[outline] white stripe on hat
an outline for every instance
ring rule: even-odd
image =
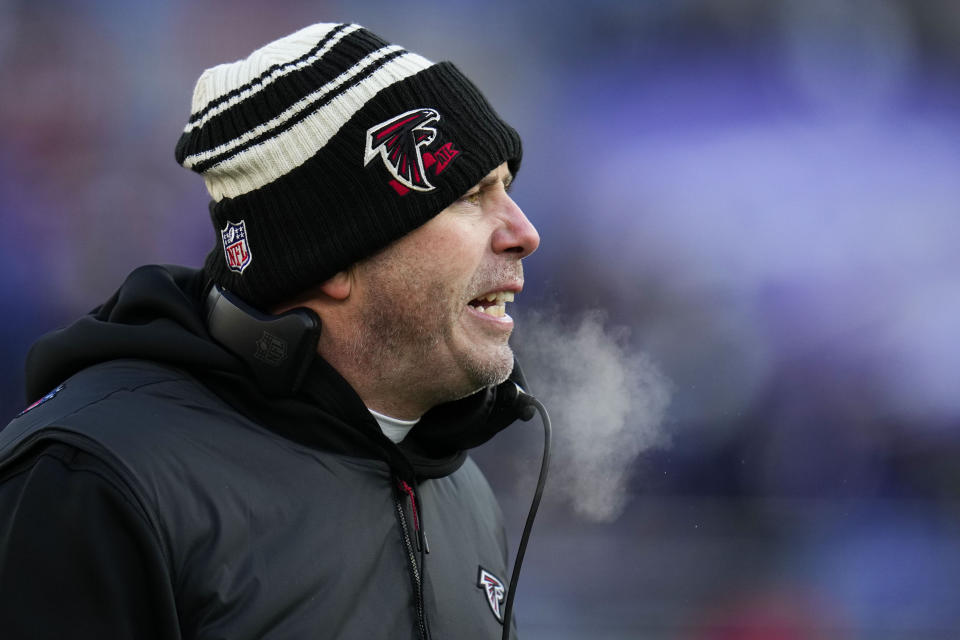
[[[207,70],[203,76],[208,76],[205,83],[203,77],[198,81],[191,109],[193,113],[199,113],[209,104],[236,88],[250,82],[259,76],[263,71],[281,60],[286,62],[267,76],[243,91],[213,108],[199,120],[185,125],[184,134],[204,125],[213,117],[234,105],[254,95],[279,78],[316,62],[329,52],[338,42],[351,33],[361,29],[359,25],[351,24],[338,33],[317,52],[304,60],[294,63],[309,51],[331,31],[340,25],[334,23],[313,25],[256,51],[243,61],[220,65]],[[201,88],[201,84],[208,90],[212,84],[217,84],[214,94],[208,95]]]
[[[401,51],[402,47],[392,45],[378,50],[368,55],[353,66],[315,91],[296,102],[274,118],[247,131],[241,135],[211,149],[187,156],[182,163],[185,168],[192,168],[197,164],[224,154],[275,129],[302,112],[312,104],[349,81],[369,66],[390,53]],[[380,73],[382,69],[373,74]]]
[[[212,198],[217,201],[242,195],[266,185],[298,167],[318,152],[340,129],[349,119],[382,90],[433,65],[420,55],[408,52],[393,59],[337,96],[293,126],[262,142],[234,154],[203,172],[207,188]],[[186,158],[183,165],[189,168],[195,163],[214,156],[279,125],[304,108],[304,102],[310,102],[347,81],[370,63],[362,61],[345,73],[276,118],[239,138],[208,152]],[[388,47],[370,55],[386,55],[388,49],[396,50],[400,47]],[[358,165],[362,160],[362,144],[359,150]]]
[[[340,25],[336,23],[320,23],[311,25],[261,47],[242,60],[220,64],[205,70],[197,81],[191,103],[191,114],[199,112],[209,103],[224,96],[231,91],[256,78],[272,65],[289,63],[308,53],[321,39]]]

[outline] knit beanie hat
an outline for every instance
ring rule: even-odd
[[[175,149],[178,163],[203,175],[211,197],[210,214],[215,230],[215,245],[204,262],[206,277],[264,310],[323,281],[430,220],[504,161],[515,175],[523,155],[519,135],[497,115],[477,88],[451,62],[434,63],[385,41],[356,24],[315,24],[264,46],[245,59],[205,70],[196,84],[189,121]]]

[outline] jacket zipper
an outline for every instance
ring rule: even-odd
[[[415,535],[416,533],[417,552],[430,554],[429,545],[426,536],[425,528],[422,525],[420,514],[417,506],[415,490],[403,480],[399,480],[399,487],[409,496],[410,501]]]
[[[416,558],[416,554],[407,523],[402,495],[398,494],[395,497],[395,505],[403,536],[403,540],[413,581],[418,628],[421,640],[429,640],[430,636],[427,623],[425,610],[423,576]],[[426,547],[426,540],[421,527],[416,503],[414,490],[404,481],[398,480],[399,490],[408,495],[410,499],[417,550],[421,555],[421,563],[423,556],[423,551]]]

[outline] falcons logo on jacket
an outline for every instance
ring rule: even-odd
[[[428,179],[426,169],[438,161],[433,154],[426,153],[426,168],[424,155],[420,149],[431,144],[437,138],[437,129],[428,125],[440,121],[440,114],[433,108],[419,108],[404,113],[372,127],[367,131],[364,167],[378,155],[382,158],[386,167],[397,182],[405,188],[423,192],[430,191],[435,188]],[[439,174],[453,156],[435,168],[435,173]],[[448,143],[440,151],[453,147]],[[401,195],[406,192],[398,189]]]
[[[480,566],[477,586],[484,590],[487,603],[497,620],[502,624],[504,623],[502,607],[505,597],[506,588],[500,579]]]

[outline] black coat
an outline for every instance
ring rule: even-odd
[[[506,544],[500,511],[484,477],[463,449],[483,442],[516,419],[506,393],[495,387],[429,412],[399,447],[386,439],[351,387],[327,364],[317,358],[296,395],[270,396],[260,392],[241,362],[206,336],[200,311],[201,285],[195,272],[177,268],[146,267],[134,272],[115,297],[76,324],[41,341],[30,355],[28,389],[34,400],[42,389],[57,388],[0,432],[0,626],[4,638],[499,638],[504,593],[481,574],[508,582]]]

